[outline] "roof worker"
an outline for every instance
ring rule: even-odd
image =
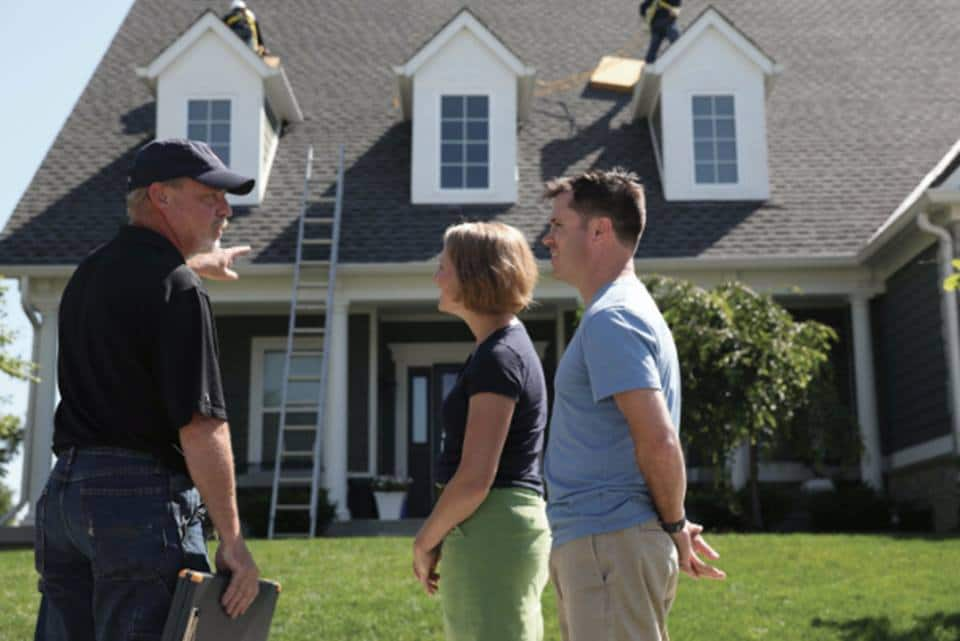
[[[679,15],[682,0],[643,0],[639,9],[642,18],[650,28],[651,38],[645,60],[648,65],[655,62],[662,43],[665,37],[671,44],[679,38],[680,32],[676,26],[676,21]]]
[[[243,0],[233,0],[230,7],[230,11],[224,16],[223,20],[232,31],[257,53],[262,56],[267,53],[262,36],[262,32],[253,11],[249,9]]]

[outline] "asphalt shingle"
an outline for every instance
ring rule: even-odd
[[[289,127],[281,142],[262,206],[237,210],[227,242],[253,244],[256,263],[291,261],[306,147],[314,144],[317,157],[314,208],[330,206],[337,145],[345,143],[347,162],[341,259],[350,262],[422,261],[436,255],[444,227],[463,218],[500,220],[520,227],[532,242],[543,236],[547,207],[538,199],[545,179],[593,167],[625,166],[643,176],[648,190],[649,224],[638,255],[646,258],[852,256],[960,136],[960,88],[954,72],[960,65],[960,6],[953,0],[906,3],[896,0],[865,0],[855,6],[823,0],[716,0],[713,4],[784,68],[767,103],[771,198],[765,202],[666,203],[662,197],[646,122],[631,122],[628,97],[586,89],[586,75],[602,56],[615,52],[641,58],[646,44],[632,4],[613,0],[473,0],[469,8],[523,60],[538,69],[538,94],[518,136],[519,202],[501,206],[414,206],[410,204],[410,122],[402,122],[392,66],[403,63],[463,6],[459,0],[405,0],[354,2],[271,0],[253,4],[271,49],[280,56],[307,120]],[[0,265],[74,264],[124,223],[124,179],[135,150],[153,136],[156,102],[133,70],[148,63],[206,10],[222,7],[192,0],[138,1],[133,7],[0,237]],[[708,5],[702,0],[689,0],[680,21],[685,26]]]

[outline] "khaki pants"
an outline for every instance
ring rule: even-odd
[[[557,595],[557,605],[563,641],[669,641],[667,630],[667,616],[676,595],[679,573],[677,552],[671,537],[662,531],[657,518],[643,524],[622,530],[579,538],[554,548],[551,553],[550,573]]]

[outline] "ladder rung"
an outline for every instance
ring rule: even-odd
[[[332,239],[326,238],[321,238],[319,239],[302,239],[302,245],[332,245]]]
[[[293,331],[296,334],[322,334],[326,331],[322,328],[313,328],[299,327],[295,327]]]
[[[288,457],[313,457],[313,450],[283,450],[282,452],[283,456]]]
[[[308,484],[312,482],[312,477],[280,477],[278,480],[279,483],[284,484]]]
[[[275,532],[273,535],[273,538],[278,539],[307,538],[309,538],[310,535],[308,531],[304,531],[302,532],[289,532],[279,533]]]
[[[291,511],[310,510],[310,504],[278,504],[275,506],[277,510]]]
[[[297,311],[326,311],[326,305],[319,303],[299,303],[295,306]]]
[[[310,267],[321,266],[329,266],[331,261],[327,260],[302,259],[300,265]]]
[[[324,288],[328,287],[329,282],[325,281],[301,281],[298,283],[298,287],[303,288]]]
[[[305,223],[320,224],[332,224],[335,220],[331,217],[305,217],[304,219]]]
[[[282,428],[286,431],[295,431],[299,432],[312,431],[316,430],[316,425],[287,425]],[[318,411],[316,407],[314,407],[314,411]]]
[[[291,374],[288,378],[289,381],[296,382],[320,382],[322,378],[318,375],[297,375]]]

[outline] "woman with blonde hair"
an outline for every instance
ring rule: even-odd
[[[428,593],[440,592],[446,635],[449,641],[539,641],[544,637],[540,601],[548,576],[550,537],[545,512],[541,463],[547,414],[547,392],[542,367],[530,337],[515,315],[530,304],[537,277],[536,263],[526,239],[517,229],[500,223],[464,223],[447,228],[434,281],[439,290],[438,308],[465,321],[477,342],[443,403],[443,445],[437,470],[442,491],[433,510],[413,542],[413,571]]]

